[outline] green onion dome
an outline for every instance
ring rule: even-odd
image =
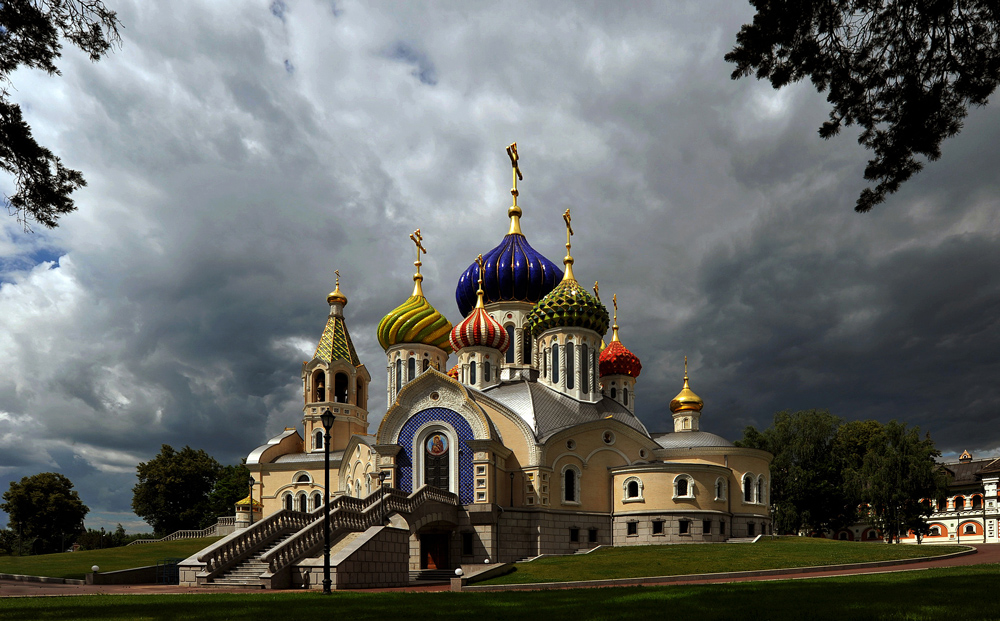
[[[385,316],[381,321],[377,330],[378,340],[384,350],[401,343],[419,343],[438,347],[447,353],[451,352],[449,338],[452,328],[452,324],[421,295],[412,295],[401,305]]]
[[[549,329],[560,327],[570,327],[590,329],[603,336],[607,331],[610,321],[609,313],[602,303],[589,293],[571,276],[573,272],[569,271],[570,278],[564,278],[552,291],[542,298],[528,316],[527,323],[532,335],[536,338]]]

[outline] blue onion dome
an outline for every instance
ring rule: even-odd
[[[537,302],[554,289],[564,273],[551,261],[533,249],[529,244],[520,229],[518,214],[512,215],[510,231],[499,245],[483,255],[484,267],[483,289],[485,303],[512,301]],[[463,317],[468,315],[476,306],[479,275],[479,265],[474,261],[460,277],[456,290],[456,302]]]
[[[564,216],[567,222],[567,254],[564,260],[565,272],[561,282],[538,302],[527,317],[527,323],[532,335],[536,338],[549,329],[560,327],[572,327],[590,329],[603,336],[607,332],[610,322],[610,316],[605,306],[595,297],[588,293],[575,278],[573,271],[574,260],[570,253],[569,236],[572,230],[569,226],[569,209]]]

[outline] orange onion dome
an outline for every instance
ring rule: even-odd
[[[459,364],[455,364],[447,373],[448,376],[458,381],[459,373]]]
[[[599,359],[599,371],[601,377],[612,375],[628,375],[634,378],[639,376],[642,366],[639,358],[628,349],[619,340],[615,339],[601,352]]]

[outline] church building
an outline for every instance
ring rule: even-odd
[[[462,319],[455,326],[423,295],[420,257],[426,252],[419,229],[411,235],[416,254],[412,293],[380,321],[376,336],[385,353],[385,412],[377,429],[369,427],[369,413],[382,399],[371,397],[371,374],[356,352],[348,330],[347,298],[339,283],[327,298],[329,312],[314,355],[301,369],[303,412],[301,421],[250,452],[246,461],[253,477],[251,494],[237,506],[238,531],[189,560],[188,583],[226,583],[240,567],[265,586],[317,586],[316,565],[321,559],[325,461],[329,449],[331,517],[338,519],[333,543],[338,585],[386,585],[388,581],[346,576],[348,572],[365,573],[363,558],[387,560],[402,573],[454,569],[463,564],[512,561],[544,554],[565,554],[596,547],[722,541],[768,533],[769,453],[741,447],[701,428],[704,402],[690,388],[686,362],[677,397],[660,405],[672,413],[673,431],[651,434],[634,413],[637,399],[643,398],[640,360],[624,345],[617,322],[617,297],[610,317],[595,282],[592,295],[577,279],[571,249],[572,219],[565,211],[566,251],[561,268],[533,248],[522,230],[517,183],[521,177],[515,144],[510,147],[514,183],[507,235],[458,274],[456,300]],[[322,422],[325,412],[334,416],[328,435]]]

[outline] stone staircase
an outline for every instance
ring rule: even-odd
[[[421,581],[448,582],[451,578],[455,577],[455,570],[444,569],[442,570],[437,569],[433,570],[427,569],[421,570],[411,570],[409,573],[410,582]]]
[[[268,563],[261,561],[262,556],[295,534],[290,532],[276,539],[250,557],[204,585],[208,587],[224,587],[228,588],[237,587],[256,588],[260,589],[264,588],[260,579],[261,575],[268,570]]]

